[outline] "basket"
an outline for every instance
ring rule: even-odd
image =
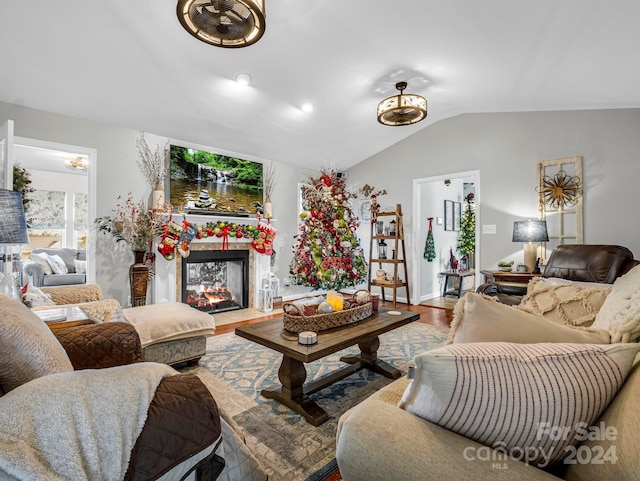
[[[284,329],[288,331],[297,333],[305,331],[320,331],[351,324],[365,319],[371,315],[373,311],[371,297],[369,294],[369,300],[364,304],[351,308],[324,314],[317,314],[318,304],[308,305],[302,310],[296,305],[292,303],[284,303],[283,308],[283,319]],[[349,299],[345,299],[345,304],[350,300],[354,302],[357,292]]]

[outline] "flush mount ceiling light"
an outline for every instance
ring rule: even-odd
[[[258,41],[264,33],[266,27],[265,20],[264,0],[178,0],[177,13],[180,23],[191,35],[208,44],[228,48],[238,48],[248,46]]]
[[[68,169],[75,170],[83,171],[87,170],[88,166],[88,159],[85,157],[75,157],[73,158],[69,158],[65,159],[65,165]]]
[[[398,126],[414,124],[424,119],[427,115],[427,102],[425,98],[419,95],[413,94],[402,94],[407,86],[407,82],[397,82],[395,88],[401,92],[397,95],[385,99],[378,104],[377,111],[377,119],[381,124],[391,126]]]

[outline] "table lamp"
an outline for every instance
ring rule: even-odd
[[[12,262],[13,254],[11,246],[20,245],[29,243],[28,231],[26,219],[23,208],[21,193],[12,190],[0,189],[0,247],[4,248],[0,260],[4,263],[1,271],[8,274],[12,272]]]
[[[533,243],[546,242],[549,240],[547,229],[546,221],[542,220],[528,220],[526,221],[515,221],[514,225],[512,242],[525,242],[524,251],[524,263],[527,267],[528,272],[533,272],[535,268],[537,257],[537,246]]]

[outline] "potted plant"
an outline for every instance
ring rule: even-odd
[[[513,269],[512,268],[514,261],[499,261],[497,265],[500,271],[509,272]]]
[[[145,253],[149,249],[153,239],[161,234],[162,220],[160,213],[151,209],[147,209],[142,201],[135,203],[130,192],[127,199],[117,204],[112,216],[106,216],[95,219],[98,230],[110,234],[117,242],[124,241],[129,245],[134,254],[134,263],[130,268],[131,300],[133,306],[145,305],[149,270],[145,262]]]

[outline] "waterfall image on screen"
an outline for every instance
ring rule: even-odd
[[[194,149],[170,145],[170,158],[169,203],[180,212],[222,215],[253,216],[262,211],[263,195],[263,164],[256,162]]]

